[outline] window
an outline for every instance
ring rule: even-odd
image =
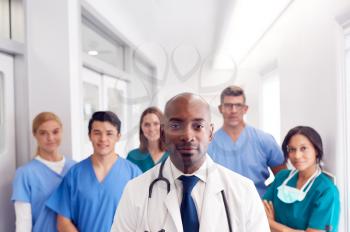
[[[82,38],[83,52],[98,59],[111,65],[121,70],[125,69],[124,61],[125,59],[125,49],[123,44],[117,40],[112,38],[106,33],[101,30],[90,21],[86,18],[83,17],[82,26]]]
[[[154,80],[154,79],[156,75],[155,71],[155,67],[152,65],[151,64],[146,57],[139,55],[141,54],[136,55],[135,52],[133,58],[134,70],[134,74],[138,77],[140,77],[146,79]]]
[[[122,136],[120,140],[116,145],[116,151],[123,156],[133,147],[138,143],[138,118],[131,120],[132,116],[140,115],[143,109],[149,105],[154,100],[149,93],[155,91],[154,86],[156,86],[157,67],[154,63],[154,54],[145,48],[139,49],[136,45],[132,43],[103,17],[93,10],[89,4],[83,1],[82,4],[82,19],[81,23],[82,39],[82,59],[83,63],[82,80],[82,97],[84,117],[82,128],[87,128],[88,121],[94,111],[99,110],[109,110],[115,112],[121,120],[122,124],[121,130]],[[89,140],[87,136],[87,129],[83,129],[81,139],[84,149],[82,153],[86,156],[91,154],[92,148]],[[73,157],[77,160],[85,157]]]
[[[23,4],[22,0],[0,0],[0,38],[11,39],[21,42],[24,42],[24,13]]]
[[[125,131],[127,127],[128,112],[126,106],[122,102],[120,96],[127,96],[127,81],[120,77],[125,75],[126,65],[126,50],[128,47],[110,27],[103,18],[92,11],[89,11],[90,7],[86,4],[82,4],[82,22],[81,26],[82,36],[82,56],[83,60],[82,75],[83,120],[81,141],[83,149],[81,157],[74,157],[75,159],[80,160],[92,154],[93,150],[88,135],[88,122],[94,112],[102,110],[109,110],[117,114],[122,123],[122,131]],[[119,153],[124,153],[125,145],[122,138],[117,144],[115,150]]]
[[[281,141],[280,126],[281,128],[280,115],[280,88],[279,77],[276,69],[263,76],[262,80],[261,91],[261,129],[273,135],[277,142],[280,143]]]
[[[0,37],[7,38],[9,39],[10,37],[10,5],[8,0],[0,0]]]

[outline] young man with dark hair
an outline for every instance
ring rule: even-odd
[[[89,136],[94,151],[92,155],[86,159],[76,164],[67,174],[61,184],[47,202],[47,206],[57,213],[57,226],[59,231],[67,231],[71,232],[75,231],[86,232],[109,232],[113,221],[114,214],[125,186],[127,182],[140,174],[140,170],[132,163],[120,157],[115,151],[115,144],[120,140],[120,131],[121,123],[118,117],[113,112],[107,111],[94,112],[89,122]]]

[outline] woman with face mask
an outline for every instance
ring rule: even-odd
[[[33,135],[37,143],[37,148],[35,158],[23,166],[18,168],[13,183],[13,187],[12,200],[14,203],[16,219],[16,232],[45,231],[57,231],[56,226],[56,214],[45,206],[47,200],[52,193],[58,186],[61,182],[64,176],[70,168],[75,162],[64,157],[59,151],[59,147],[61,143],[62,135],[62,124],[58,116],[50,112],[42,112],[35,117],[33,121],[32,130]]]
[[[135,164],[140,168],[142,172],[145,172],[156,165],[156,164],[161,162],[168,157],[169,154],[165,151],[165,147],[163,142],[160,138],[160,126],[163,120],[163,113],[156,107],[150,107],[143,111],[140,119],[139,134],[140,144],[139,148],[133,150],[128,153],[127,159]]]
[[[275,179],[263,197],[263,202],[270,226],[272,232],[287,231],[291,232],[296,231],[317,232],[322,231],[338,231],[338,224],[340,209],[339,193],[337,188],[329,176],[325,175],[322,171],[319,164],[323,156],[323,149],[321,137],[313,128],[305,126],[299,126],[290,130],[286,136],[282,144],[282,149],[286,160],[288,159],[295,168],[292,170],[281,170],[275,177]]]

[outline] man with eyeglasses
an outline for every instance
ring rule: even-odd
[[[218,108],[223,117],[223,126],[214,135],[214,137],[208,148],[208,153],[214,161],[236,172],[253,180],[260,196],[263,196],[267,187],[264,183],[269,176],[269,166],[274,174],[285,167],[283,154],[273,136],[251,126],[247,125],[244,121],[244,116],[248,110],[246,103],[246,97],[243,89],[237,86],[229,86],[222,91],[220,98],[221,103]]]
[[[181,93],[167,101],[164,112],[165,118],[161,128],[161,136],[169,153],[169,158],[128,183],[124,191],[117,210],[111,232],[159,231],[184,232],[202,232],[206,231],[235,232],[266,232],[270,231],[262,203],[252,181],[213,162],[207,154],[207,148],[213,134],[213,126],[211,121],[209,104],[200,96],[192,93]]]

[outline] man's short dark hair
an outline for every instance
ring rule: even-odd
[[[90,134],[92,129],[92,125],[94,121],[107,122],[111,123],[117,130],[120,134],[121,122],[117,115],[111,111],[96,111],[98,112],[94,112],[90,120],[89,119],[88,130],[89,136]]]
[[[225,95],[226,96],[243,96],[243,103],[247,102],[246,101],[246,97],[244,91],[241,87],[232,85],[224,89],[221,93],[220,98],[221,104],[223,104]]]

